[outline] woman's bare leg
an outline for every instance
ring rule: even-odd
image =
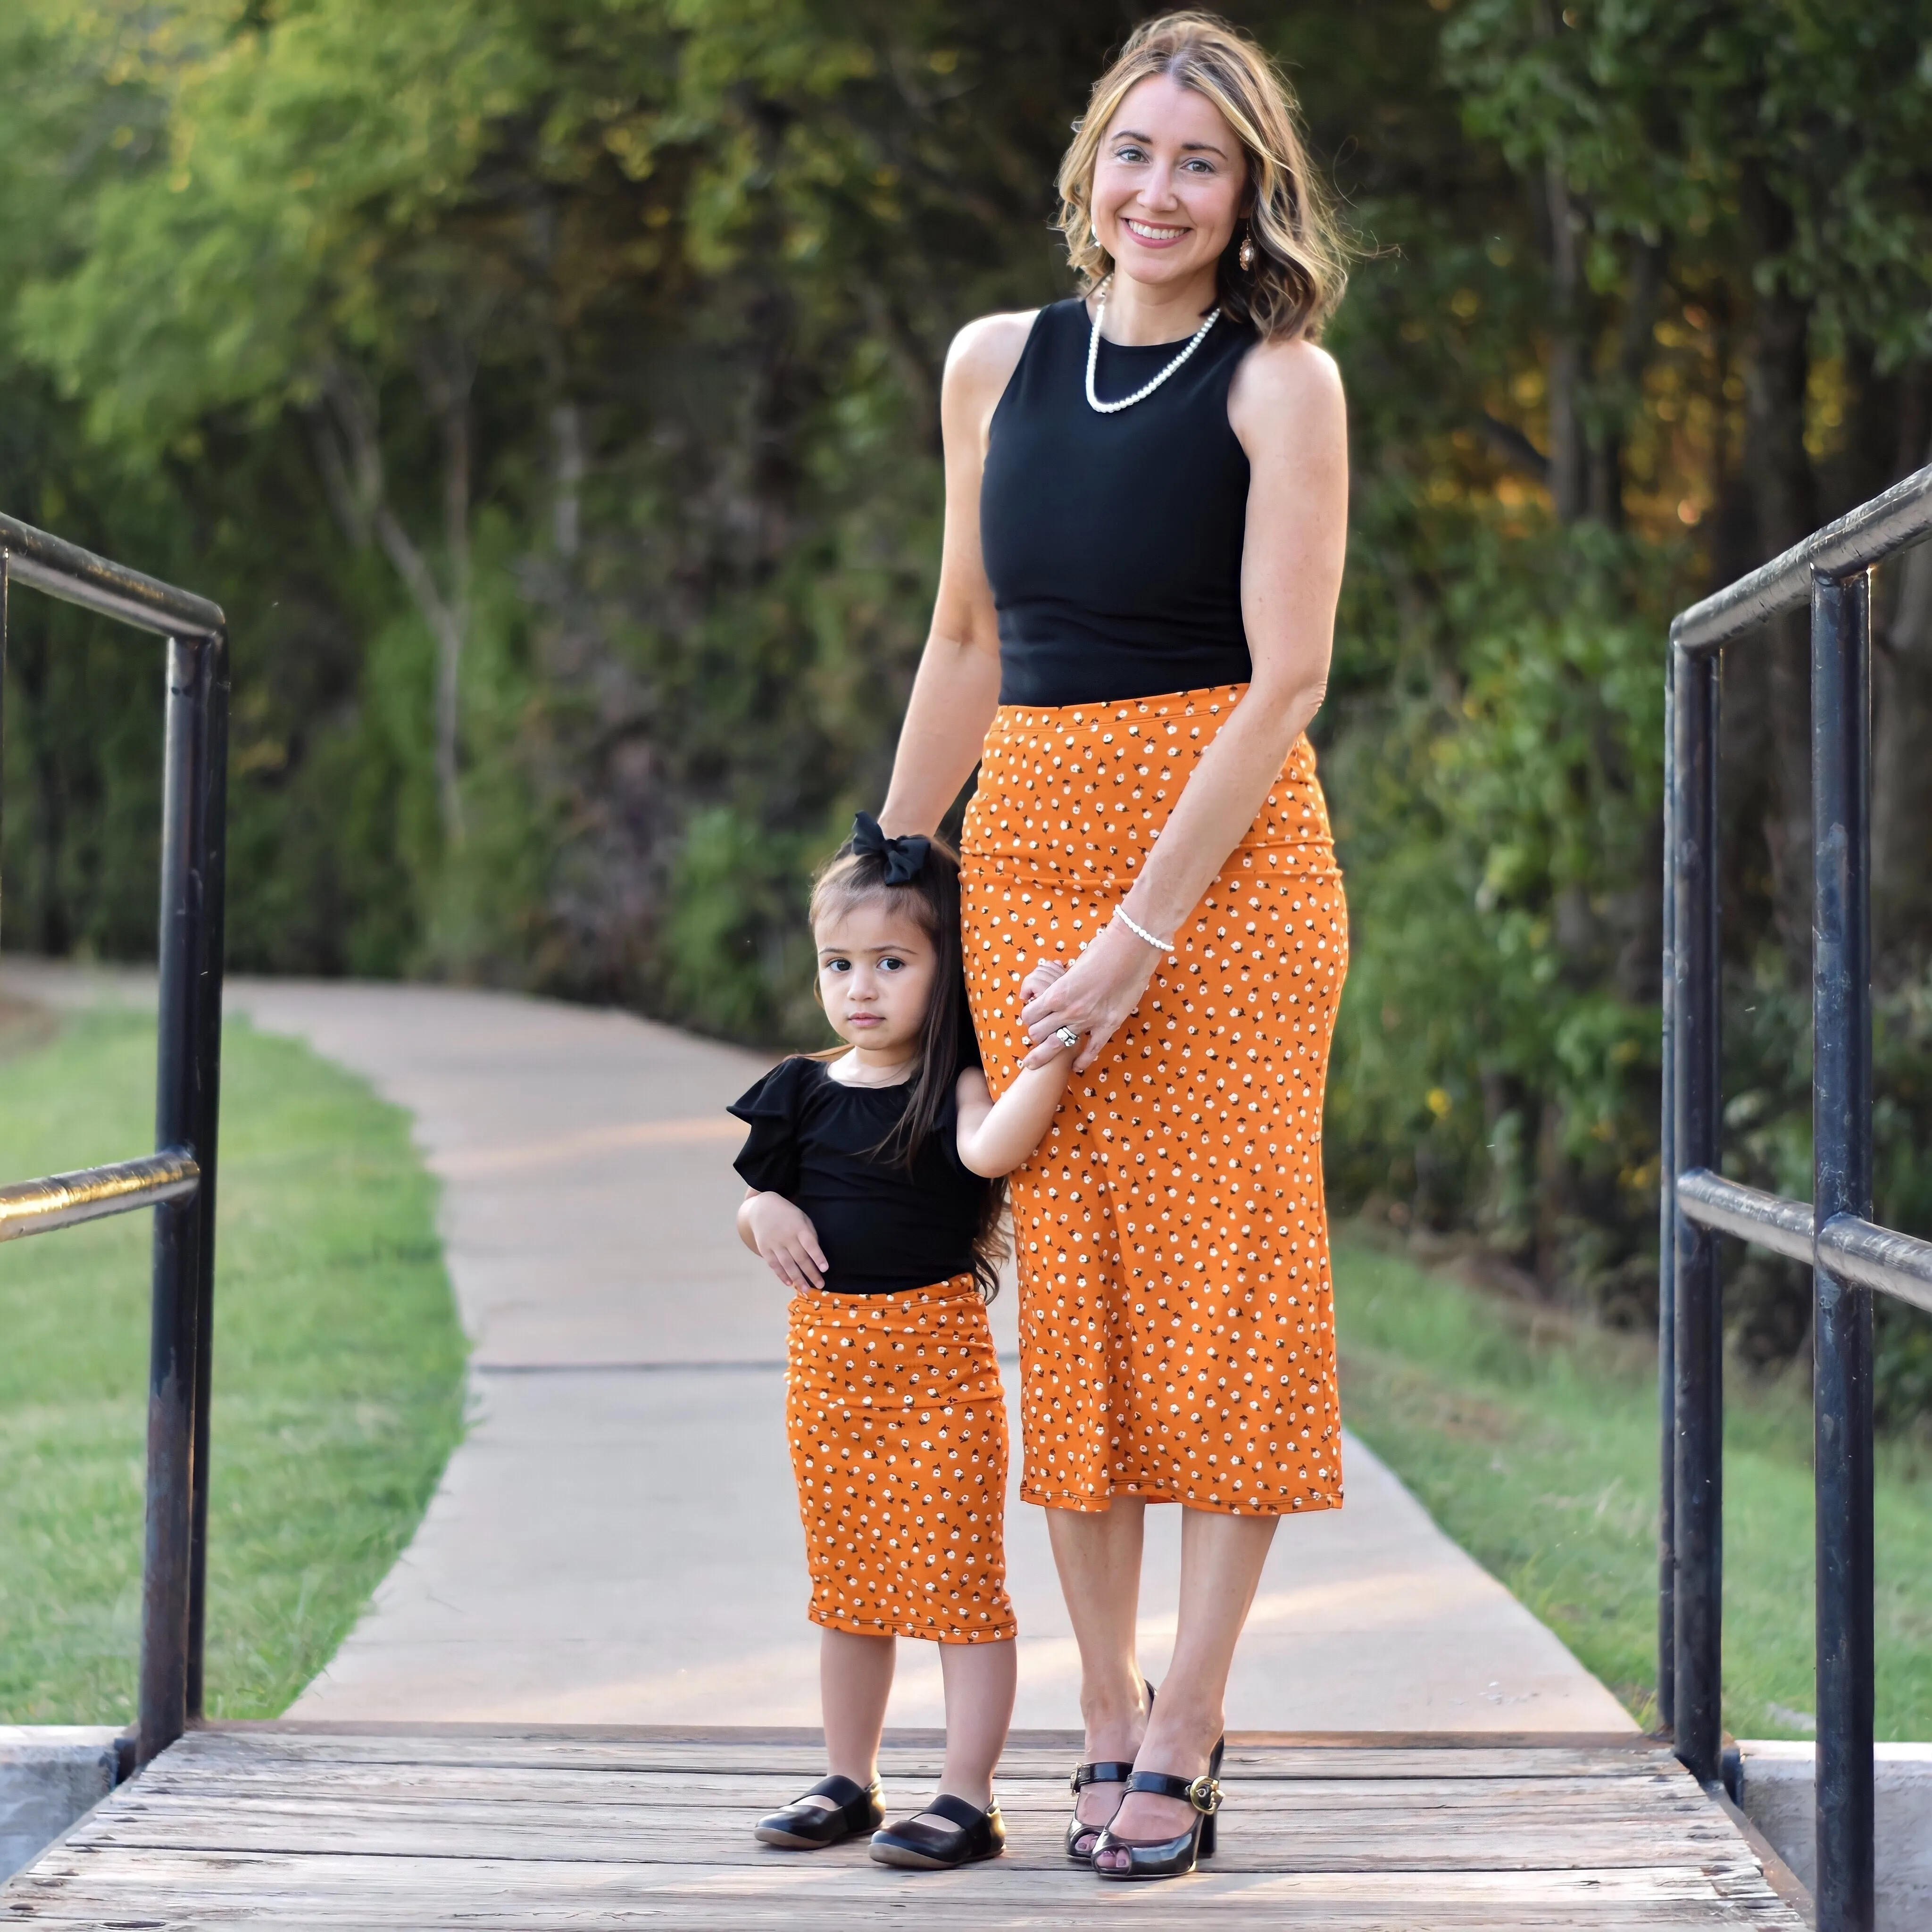
[[[877,1775],[878,1752],[896,1664],[896,1641],[892,1637],[858,1634],[828,1628],[822,1629],[820,1661],[821,1704],[829,1771],[866,1786]],[[833,1801],[821,1797],[812,1802],[829,1808]]]
[[[1213,1745],[1222,1733],[1226,1688],[1235,1646],[1252,1600],[1279,1518],[1274,1516],[1238,1516],[1188,1508],[1184,1513],[1180,1604],[1174,1652],[1136,1757],[1136,1768],[1192,1778],[1206,1770]],[[1138,1792],[1124,1800],[1114,1826],[1124,1838],[1156,1842],[1184,1831],[1194,1814],[1187,1802]],[[1125,1853],[1096,1856],[1109,1865],[1125,1865]]]
[[[1144,1505],[1138,1498],[1116,1496],[1105,1511],[1090,1513],[1048,1508],[1046,1515],[1057,1568],[1080,1653],[1085,1761],[1133,1760],[1148,1720],[1145,1683],[1136,1660],[1136,1630],[1143,1544]],[[1108,1823],[1121,1798],[1120,1786],[1109,1784],[1088,1786],[1081,1794],[1077,1811],[1082,1821],[1100,1826]]]

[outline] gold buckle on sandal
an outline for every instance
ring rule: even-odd
[[[1188,1786],[1186,1795],[1197,1811],[1210,1816],[1222,1808],[1222,1796],[1218,1781],[1204,1772]]]

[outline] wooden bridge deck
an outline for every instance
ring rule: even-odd
[[[908,1875],[872,1864],[862,1844],[805,1855],[758,1846],[749,1821],[819,1775],[818,1750],[805,1732],[278,1725],[211,1728],[186,1738],[0,1892],[0,1921],[64,1927],[375,1928],[387,1932],[551,1928],[963,1927],[1274,1928],[1300,1925],[1401,1932],[1518,1932],[1518,1928],[1798,1928],[1804,1924],[1733,1819],[1650,1739],[1248,1736],[1230,1744],[1221,1853],[1192,1879],[1142,1886],[1105,1886],[1064,1862],[1058,1846],[1075,1736],[1017,1734],[999,1779],[1010,1846],[1003,1860],[954,1874]],[[930,1734],[896,1733],[884,1758],[889,1804],[906,1805],[932,1789],[938,1758]]]

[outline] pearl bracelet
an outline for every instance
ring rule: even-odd
[[[1114,918],[1124,925],[1134,936],[1160,952],[1172,953],[1174,950],[1174,940],[1163,940],[1143,928],[1126,914],[1124,908],[1117,908]]]

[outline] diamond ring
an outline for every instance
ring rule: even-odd
[[[1057,1030],[1056,1036],[1065,1047],[1070,1050],[1078,1047],[1081,1036],[1078,1032],[1070,1027],[1063,1025]]]

